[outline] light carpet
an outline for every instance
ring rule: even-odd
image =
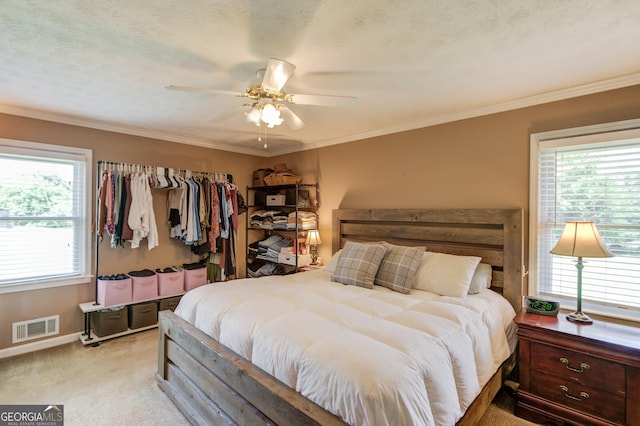
[[[32,404],[63,405],[65,425],[165,425],[177,426],[190,424],[157,385],[155,376],[157,368],[157,330],[153,329],[106,341],[97,347],[84,346],[77,342],[14,357],[0,360],[0,404]],[[485,426],[503,425],[508,426],[524,426],[533,424],[513,416],[513,398],[502,390],[478,424]]]

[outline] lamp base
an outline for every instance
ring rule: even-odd
[[[588,316],[582,312],[580,311],[576,311],[578,312],[571,313],[566,315],[566,319],[571,322],[573,322],[581,324],[592,324],[593,320]]]

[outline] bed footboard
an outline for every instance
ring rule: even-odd
[[[344,425],[341,420],[267,374],[176,315],[170,311],[163,311],[159,313],[158,385],[192,424],[238,425]]]

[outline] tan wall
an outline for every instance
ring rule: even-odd
[[[323,242],[319,254],[326,259],[331,255],[331,211],[336,208],[502,208],[523,207],[528,214],[529,140],[530,133],[636,118],[640,117],[640,85],[628,88],[502,113],[444,124],[421,129],[267,159],[124,135],[9,116],[0,114],[0,137],[90,148],[94,149],[94,160],[117,161],[232,173],[241,189],[250,184],[252,170],[284,161],[307,182],[319,181],[321,194],[320,229]],[[0,349],[10,346],[11,322],[61,313],[61,335],[82,330],[82,318],[77,305],[93,298],[93,285],[87,284],[36,291],[0,295]],[[180,263],[190,257],[183,247],[176,247],[163,240],[160,247],[150,252],[126,252],[100,247],[100,273],[108,273]],[[244,273],[244,233],[241,228],[238,250],[239,270]],[[159,224],[167,218],[159,197],[156,201]]]
[[[319,179],[321,192],[320,231],[323,243],[319,250],[320,256],[326,259],[331,255],[331,210],[337,208],[507,208],[520,207],[525,209],[525,220],[528,221],[529,174],[529,136],[533,133],[636,118],[640,118],[640,85],[629,88],[455,122],[273,158],[273,162],[286,162],[295,172],[303,175],[306,182]]]
[[[244,194],[244,189],[251,181],[251,172],[263,158],[187,145],[30,119],[7,115],[0,115],[0,138],[23,140],[92,149],[94,164],[99,160],[171,167],[191,170],[230,173]],[[83,318],[77,305],[95,299],[94,282],[81,285],[74,285],[23,292],[0,294],[0,350],[11,346],[11,326],[13,322],[60,314],[60,336],[83,330]],[[150,251],[146,248],[144,239],[139,249],[121,248],[111,249],[105,239],[99,248],[99,274],[121,273],[146,268],[152,269],[196,261],[198,256],[193,255],[185,245],[168,237],[166,202],[167,190],[153,190],[154,208],[160,240],[158,247]],[[244,230],[244,217],[241,216],[238,245],[238,269],[244,274],[245,267]],[[95,169],[92,187],[95,193]]]

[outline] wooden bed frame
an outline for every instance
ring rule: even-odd
[[[338,418],[255,366],[170,311],[162,311],[159,316],[158,384],[192,424],[291,425],[336,425],[344,423]],[[356,210],[333,210],[333,253],[345,245],[346,241],[386,241],[396,244],[426,246],[427,250],[452,254],[481,256],[484,262],[492,265],[493,273],[492,289],[504,295],[517,312],[521,309],[523,290],[523,213],[521,209],[444,209],[436,210],[414,209]],[[516,363],[514,353],[492,377],[457,424],[470,425],[477,423],[503,384],[503,380]]]

